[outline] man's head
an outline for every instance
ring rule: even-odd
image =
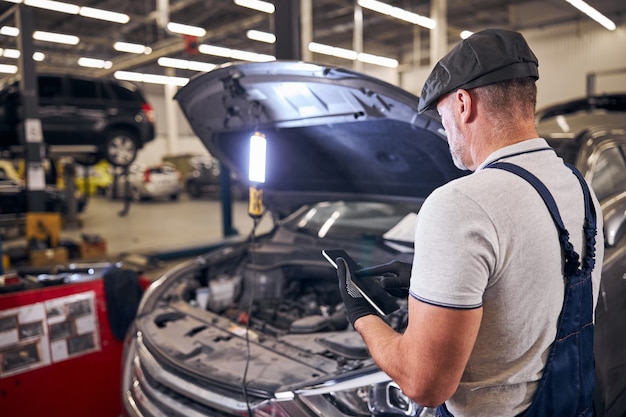
[[[419,113],[435,108],[439,99],[446,94],[461,88],[466,90],[516,78],[529,78],[538,79],[538,60],[520,33],[501,29],[487,29],[474,34],[459,43],[437,63],[425,83],[420,98],[418,109]]]

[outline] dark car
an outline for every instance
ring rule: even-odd
[[[187,160],[188,166],[187,173],[184,180],[185,185],[185,189],[191,198],[199,198],[204,197],[219,198],[222,186],[221,172],[222,170],[219,161],[209,156],[201,155],[194,155]],[[248,187],[231,174],[230,183],[232,198],[239,200],[247,198]]]
[[[322,256],[321,250],[343,248],[363,267],[395,260],[411,262],[413,254],[412,237],[415,217],[423,201],[436,187],[468,173],[457,169],[453,164],[443,128],[435,111],[417,115],[418,97],[395,86],[353,71],[302,63],[277,61],[264,63],[226,65],[195,78],[175,96],[192,127],[212,155],[245,179],[248,174],[249,137],[257,130],[266,136],[266,182],[257,185],[263,191],[263,203],[275,222],[272,231],[256,236],[253,226],[249,236],[220,241],[214,249],[167,272],[146,291],[127,339],[123,366],[122,395],[126,416],[181,415],[214,416],[268,415],[277,416],[434,416],[434,409],[423,408],[409,399],[373,362],[360,336],[349,325],[338,289],[336,271]],[[384,319],[395,329],[403,332],[407,317],[407,299],[397,299],[399,309]],[[607,276],[613,274],[607,263]]]
[[[39,115],[42,125],[44,143],[49,153],[74,156],[77,162],[88,165],[94,164],[103,158],[112,164],[118,166],[127,166],[135,160],[138,150],[155,137],[155,119],[153,107],[145,100],[143,93],[133,84],[115,80],[91,78],[68,75],[40,74],[37,79],[38,83]],[[22,152],[18,131],[19,122],[23,119],[20,93],[17,81],[7,84],[0,92],[0,149],[12,155]]]
[[[548,107],[537,113],[537,124],[540,132],[565,160],[577,166],[591,184],[602,205],[604,218],[604,229],[606,244],[600,293],[596,311],[595,352],[597,379],[598,406],[596,416],[623,416],[626,412],[626,358],[623,347],[626,342],[626,258],[626,93],[588,97]]]

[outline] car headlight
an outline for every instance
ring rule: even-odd
[[[338,415],[320,405],[322,398],[334,408],[344,415],[363,417],[373,416],[382,417],[390,417],[394,416],[403,417],[420,417],[435,416],[435,410],[420,406],[404,394],[398,385],[385,374],[379,371],[361,374],[348,379],[328,381],[317,386],[294,391],[293,394],[298,397],[299,401],[305,404],[318,415]],[[284,392],[278,396],[286,396]]]
[[[420,406],[404,394],[398,385],[394,381],[384,383],[380,383],[352,390],[348,390],[331,393],[329,395],[333,400],[334,404],[343,412],[350,415],[361,416],[427,416],[425,408]],[[434,409],[432,415],[435,416]]]

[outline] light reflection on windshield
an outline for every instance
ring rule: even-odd
[[[348,235],[368,235],[380,237],[410,213],[416,213],[419,209],[419,204],[413,204],[360,201],[337,201],[333,202],[323,202],[303,208],[284,222],[283,226],[288,229],[305,233],[323,238],[329,238]]]

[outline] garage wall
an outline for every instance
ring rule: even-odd
[[[538,84],[538,107],[562,101],[585,96],[587,74],[612,70],[621,70],[621,73],[609,76],[598,74],[595,90],[596,94],[603,93],[626,92],[626,28],[621,27],[614,31],[609,31],[594,22],[585,21],[584,23],[525,33],[526,38],[538,57],[540,65],[539,69],[540,77]]]
[[[538,83],[538,108],[573,98],[581,97],[586,94],[587,74],[594,72],[598,73],[595,89],[596,93],[611,92],[626,92],[626,28],[620,27],[615,31],[608,31],[593,21],[585,20],[580,23],[557,26],[541,30],[525,31],[523,33],[539,60],[540,79]],[[167,141],[167,124],[165,100],[166,93],[163,86],[145,83],[142,87],[157,114],[157,138],[140,152],[137,162],[156,163],[161,161],[162,156],[167,154],[208,153],[200,141],[193,133],[176,103],[175,107],[179,136],[173,150],[169,148]],[[431,69],[427,67],[397,71],[379,67],[366,65],[362,71],[419,95],[423,84]],[[616,74],[602,74],[602,72],[622,70]]]
[[[538,108],[559,102],[586,95],[586,79],[587,73],[621,69],[623,73],[610,75],[599,75],[597,79],[596,93],[609,92],[626,92],[626,28],[620,27],[615,31],[608,31],[598,24],[587,19],[580,23],[557,26],[542,30],[524,31],[523,34],[538,58],[540,78],[538,82]],[[402,73],[400,79],[400,85],[407,90],[419,95],[423,84],[430,71],[431,67],[412,70]]]

